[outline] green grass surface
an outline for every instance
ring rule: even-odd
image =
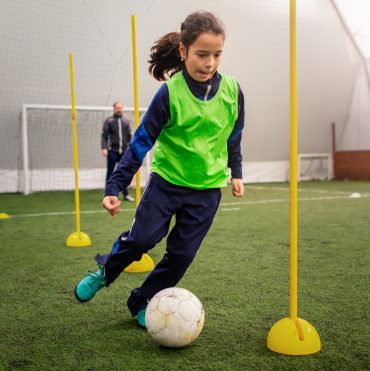
[[[178,285],[191,291],[201,300],[205,309],[205,326],[199,338],[187,347],[175,350],[162,347],[155,343],[146,331],[139,329],[125,305],[132,288],[140,286],[147,274],[124,273],[109,289],[102,289],[92,301],[81,305],[75,298],[73,291],[77,282],[84,277],[88,269],[95,269],[94,257],[97,252],[108,253],[117,235],[131,227],[134,211],[121,212],[115,220],[107,213],[81,214],[81,229],[91,237],[92,246],[74,248],[65,246],[67,237],[76,230],[74,215],[41,216],[12,218],[0,221],[1,273],[0,370],[287,370],[370,370],[369,306],[370,300],[370,197],[344,198],[353,192],[370,195],[370,182],[305,182],[300,184],[298,212],[298,315],[311,323],[321,336],[322,351],[310,356],[288,356],[274,353],[265,346],[268,332],[277,321],[289,316],[289,201],[289,185],[285,183],[249,185],[242,200],[232,197],[230,188],[223,189],[223,197],[213,225],[192,265]],[[0,194],[0,211],[13,215],[74,211],[74,192],[51,192],[28,195]],[[102,191],[80,191],[81,211],[101,210]],[[157,264],[165,252],[165,240],[148,253]],[[124,202],[124,209],[134,209],[133,203]],[[236,202],[250,202],[237,205],[222,205]],[[344,197],[335,199],[316,199],[324,197]],[[268,200],[281,200],[277,202],[260,202]]]

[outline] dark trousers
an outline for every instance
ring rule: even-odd
[[[142,255],[151,249],[167,235],[172,217],[176,214],[176,222],[168,236],[166,254],[147,277],[141,287],[136,288],[132,291],[127,303],[133,316],[147,306],[147,300],[153,297],[158,292],[166,288],[175,286],[183,276],[196,255],[203,240],[211,226],[221,198],[221,192],[219,188],[200,190],[174,185],[168,182],[156,173],[152,173],[137,209],[134,221],[130,230],[122,233],[114,243],[111,254],[102,255],[98,254],[94,259],[105,267],[105,271],[107,286],[115,280],[125,268],[134,261],[139,261]]]
[[[124,153],[120,154],[116,152],[112,151],[108,151],[107,162],[107,170],[106,181],[108,181],[114,171],[116,165],[121,159]],[[124,197],[128,195],[128,191],[126,187],[124,190],[123,188],[123,195]]]

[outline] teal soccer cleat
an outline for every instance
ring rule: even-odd
[[[146,328],[145,317],[146,308],[142,310],[138,313],[138,326],[142,328]]]
[[[92,299],[98,291],[102,288],[106,286],[106,278],[104,274],[104,267],[97,263],[99,270],[96,272],[88,271],[87,273],[88,275],[78,283],[75,289],[75,295],[77,299],[81,302],[86,302]]]

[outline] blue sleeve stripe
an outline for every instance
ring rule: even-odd
[[[142,163],[145,157],[147,152],[153,147],[153,143],[144,125],[147,115],[150,114],[151,107],[153,102],[156,98],[159,93],[163,88],[167,86],[166,84],[163,84],[157,92],[153,98],[137,130],[136,130],[130,145],[132,149],[136,156],[140,161]]]
[[[142,121],[135,133],[133,139],[130,144],[131,147],[136,156],[140,161],[142,163],[145,157],[147,152],[153,147],[153,144],[144,126]]]
[[[244,124],[245,120],[243,120],[243,122],[241,124],[234,128],[227,141],[229,143],[235,140],[237,136],[241,133],[244,127]]]

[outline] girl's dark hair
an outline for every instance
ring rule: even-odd
[[[179,50],[180,42],[182,42],[187,50],[195,41],[201,33],[208,33],[221,34],[225,39],[225,27],[222,21],[209,12],[205,11],[197,11],[192,13],[191,13],[181,25],[181,32],[171,32],[160,38],[151,49],[150,59],[148,62],[150,63],[149,72],[153,77],[159,81],[163,81],[167,80],[165,75],[172,76],[183,69],[185,65],[185,62],[181,60],[181,56]]]

